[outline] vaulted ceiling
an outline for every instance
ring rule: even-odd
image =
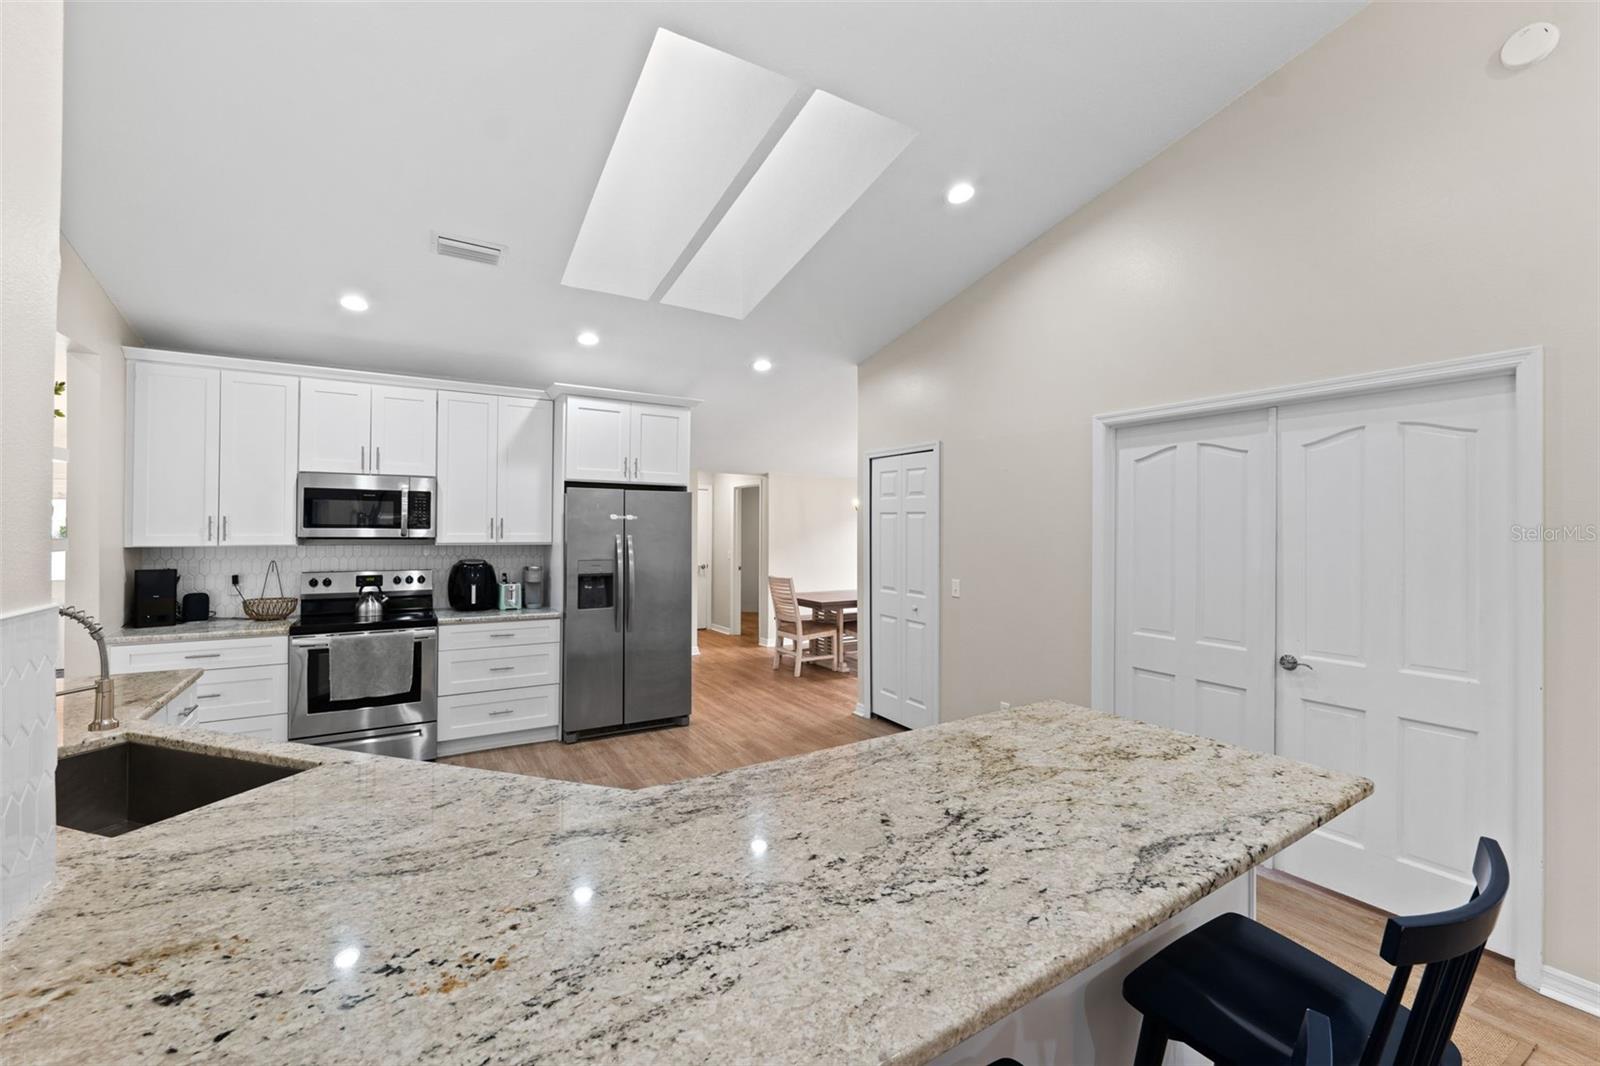
[[[68,4],[63,230],[133,326],[151,346],[532,385],[563,381],[698,396],[694,462],[703,469],[854,475],[855,365],[1350,16],[1356,3],[238,4],[234,3]],[[641,298],[562,283],[659,29],[766,70],[794,88],[703,219],[696,221],[652,293]],[[435,232],[504,244],[498,267],[437,256],[432,249]],[[831,161],[807,115],[888,137],[874,153],[869,137]],[[647,255],[624,215],[613,214],[609,263],[622,269]],[[978,196],[958,208],[944,202],[947,186],[971,180]],[[351,315],[336,301],[351,290],[369,297],[370,311]],[[888,125],[823,105],[834,98]],[[654,172],[636,167],[626,180],[649,187]],[[759,355],[775,364],[765,376],[750,370]],[[583,329],[600,335],[593,348],[575,342]]]

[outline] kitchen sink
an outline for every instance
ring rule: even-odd
[[[135,741],[126,741],[60,759],[56,771],[56,825],[108,837],[117,836],[299,773],[300,769],[230,757],[169,748]]]

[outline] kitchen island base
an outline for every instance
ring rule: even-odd
[[[1255,917],[1255,873],[1252,869],[1035,999],[932,1060],[929,1066],[984,1066],[1006,1056],[1024,1064],[1132,1063],[1142,1017],[1122,999],[1122,982],[1130,972],[1172,941],[1223,913],[1234,912]],[[1199,1066],[1210,1061],[1192,1049],[1173,1040],[1164,1059],[1167,1066]]]

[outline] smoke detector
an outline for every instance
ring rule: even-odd
[[[1538,22],[1527,25],[1515,32],[1505,43],[1500,54],[1502,65],[1509,69],[1519,69],[1530,66],[1548,57],[1554,50],[1559,42],[1560,34],[1556,26],[1547,22]]]
[[[435,249],[439,255],[467,260],[493,266],[498,265],[502,256],[506,249],[504,245],[435,233],[434,238]]]

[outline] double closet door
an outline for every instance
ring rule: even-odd
[[[1282,854],[1278,868],[1398,914],[1457,906],[1470,896],[1476,838],[1491,835],[1512,853],[1513,705],[1512,472],[1514,407],[1511,378],[1494,377],[1124,429],[1117,434],[1115,652],[1115,712],[1370,778],[1374,795]],[[1495,941],[1507,946],[1513,921],[1502,919]]]

